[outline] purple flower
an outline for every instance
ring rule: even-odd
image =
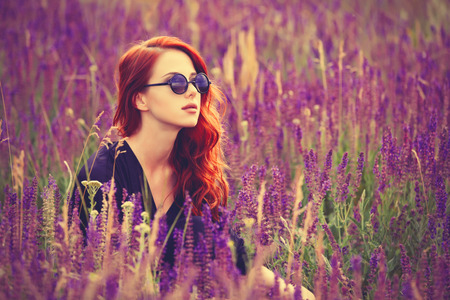
[[[176,278],[182,276],[182,274],[180,274],[180,266],[183,261],[183,256],[182,258],[183,250],[183,229],[180,229],[175,227],[174,230],[173,234],[174,246],[174,255],[173,253],[174,261],[174,265],[173,269],[176,274],[174,280],[178,279]]]
[[[36,204],[37,198],[37,180],[35,176],[30,187],[27,183],[24,185],[23,196],[23,211],[24,209],[23,218],[23,246],[24,258],[27,260],[32,258],[37,250],[37,234],[39,229],[38,226],[37,217],[38,213]]]
[[[73,200],[70,201],[69,208],[69,217],[68,219],[69,229],[72,225],[74,217],[78,218],[79,221],[78,207],[79,209],[80,205],[80,197],[78,189],[75,189],[74,194],[72,198]],[[75,208],[77,212],[76,214],[75,212]]]
[[[275,299],[279,299],[281,295],[280,294],[280,280],[282,280],[279,275],[278,272],[275,271],[274,274],[274,281],[275,283],[271,289],[269,293],[269,297]]]
[[[418,222],[420,222],[421,218],[421,217],[423,214],[423,208],[421,203],[420,190],[419,182],[417,181],[415,181],[415,186],[414,190],[415,192],[415,199],[417,211],[419,215],[418,218]]]
[[[359,209],[359,205],[355,205],[353,208],[353,216],[356,221],[360,223],[361,221],[361,214]]]
[[[401,253],[401,257],[402,273],[402,281],[409,281],[412,273],[411,268],[410,259],[407,254],[406,251],[405,246],[404,248],[403,244],[399,244],[400,249]]]
[[[345,152],[337,169],[337,172],[338,176],[344,177],[344,176],[348,162],[348,152]]]
[[[447,204],[448,195],[446,191],[446,187],[443,179],[439,174],[436,179],[435,196],[436,194],[436,214],[438,219],[442,220],[444,219],[446,214]]]
[[[378,155],[375,159],[375,162],[373,168],[373,172],[376,176],[377,179],[380,179],[381,178],[381,174],[379,170],[379,157]]]
[[[348,173],[345,180],[344,184],[342,186],[340,199],[341,203],[345,203],[349,193],[349,186],[352,174],[350,173]]]
[[[184,209],[185,218],[186,218],[188,223],[186,228],[184,245],[185,249],[185,255],[184,255],[182,264],[185,265],[189,265],[193,263],[194,261],[194,241],[193,222],[192,215],[189,216],[189,215],[191,211],[192,204],[192,200],[189,194],[187,193],[186,193]]]
[[[356,224],[352,222],[349,226],[347,230],[348,230],[348,234],[353,236],[357,236],[359,233],[359,232],[358,228]]]
[[[228,245],[228,241],[231,239],[227,231],[222,230],[220,234],[216,237],[215,252],[215,262],[214,260],[215,268],[215,272],[225,272],[229,275],[237,281],[240,273],[233,262],[231,249]]]
[[[198,241],[196,246],[194,250],[194,263],[200,271],[196,279],[197,283],[198,291],[198,299],[209,299],[214,296],[214,292],[212,283],[211,262],[208,258],[208,251],[207,247],[206,242],[202,233],[198,233]]]
[[[331,189],[331,182],[329,174],[332,166],[332,150],[330,150],[327,155],[325,160],[324,169],[321,175],[320,188],[320,196],[321,198],[325,197],[326,192]]]
[[[258,168],[256,165],[252,165],[248,171],[242,176],[242,180],[243,188],[247,189],[248,190],[252,190],[253,188],[254,180],[258,170]]]
[[[449,264],[450,258],[450,254],[448,250],[442,257],[441,262],[441,272],[443,283],[443,288],[442,290],[444,299],[449,299],[450,297],[450,279],[448,275],[449,273],[450,275],[450,262]],[[449,249],[447,244],[447,247],[444,249]]]
[[[280,152],[280,154],[283,149],[284,141],[284,135],[283,128],[281,127],[279,127],[278,130],[279,133],[278,134],[277,140],[276,142],[277,148]]]
[[[133,225],[133,227],[141,223],[142,221],[142,213],[143,211],[141,194],[139,193],[135,194],[133,194],[129,196],[129,201],[130,201],[134,204],[133,217],[133,221],[132,219]]]
[[[347,255],[349,252],[349,247],[347,246],[343,247],[342,248],[342,255]]]
[[[267,167],[265,165],[261,165],[259,171],[259,177],[261,181],[265,179],[267,171]]]
[[[257,213],[256,193],[254,183],[256,175],[258,172],[258,168],[256,165],[252,165],[248,171],[242,176],[242,187],[239,192],[235,207],[236,216],[238,220],[236,227],[239,231],[243,225],[242,220],[245,218],[252,218],[256,219]]]
[[[216,233],[216,229],[215,225],[212,220],[212,216],[210,208],[208,204],[203,204],[202,210],[203,214],[203,218],[202,219],[204,226],[204,238],[206,246],[207,253],[206,254],[206,260],[210,262],[213,258],[214,254],[214,246]]]
[[[390,128],[386,128],[383,134],[381,152],[383,159],[388,161],[390,158],[393,145],[393,139],[392,134]]]
[[[436,258],[436,264],[433,269],[433,279],[434,283],[433,287],[434,293],[434,299],[448,299],[448,296],[450,294],[449,281],[448,275],[449,269],[447,258],[443,255]],[[444,297],[445,294],[447,297]]]
[[[436,133],[437,125],[437,118],[435,113],[433,113],[430,117],[430,119],[428,125],[428,129],[430,133]]]
[[[366,293],[368,293],[373,288],[372,285],[374,281],[376,272],[377,272],[378,266],[379,256],[380,248],[376,248],[378,249],[375,249],[371,256],[369,263],[369,274],[367,278]]]
[[[247,190],[243,188],[239,192],[238,198],[238,202],[240,202],[241,209],[242,210],[237,212],[241,214],[241,218],[256,218],[257,212],[257,205],[253,196],[253,195],[252,191],[248,190]]]
[[[296,285],[295,288],[294,295],[294,299],[298,300],[302,300],[303,299],[302,296],[302,291],[301,293],[302,287],[300,285]]]
[[[70,227],[69,232],[70,239],[69,240],[69,247],[71,250],[71,266],[70,270],[72,272],[80,274],[83,261],[83,250],[85,250],[83,243],[83,238],[84,240],[83,234],[80,227],[80,220],[78,216],[78,207],[75,207],[74,212],[74,218],[72,223],[72,227]]]
[[[116,298],[117,294],[119,290],[119,274],[116,272],[112,272],[107,278],[105,286],[105,298],[108,299],[112,299]]]
[[[313,150],[311,149],[308,154],[306,154],[304,158],[305,168],[305,180],[309,190],[314,193],[318,195],[318,189],[316,186],[316,180],[317,182],[319,172],[317,162],[317,158]]]
[[[357,299],[361,299],[363,298],[361,289],[362,281],[361,259],[361,256],[357,255],[359,256],[353,256],[350,260],[353,271],[353,279],[355,284],[354,289],[354,294]]]
[[[411,285],[411,281],[409,280],[407,280],[402,282],[402,290],[401,290],[403,298],[406,299],[413,299],[413,293]]]
[[[268,245],[272,242],[273,228],[272,224],[273,222],[273,202],[272,202],[268,192],[266,192],[263,199],[264,203],[263,204],[263,215],[261,223],[261,229],[259,233],[260,239],[262,245]]]
[[[402,208],[400,215],[396,218],[392,217],[390,221],[390,228],[392,236],[396,239],[400,239],[409,225],[409,221],[405,222],[405,216],[407,215],[408,211],[408,206],[406,203]]]
[[[435,215],[428,214],[428,231],[430,235],[430,238],[434,240],[436,236],[437,231],[436,230]]]
[[[356,171],[356,176],[354,186],[354,187],[355,192],[358,188],[360,184],[363,172],[364,164],[364,153],[362,152],[360,152],[358,159],[358,161]]]
[[[169,228],[169,224],[167,224],[167,217],[168,216],[164,215],[160,218],[159,222],[159,226],[158,231],[157,238],[154,245],[160,248],[163,246],[165,240],[168,233]],[[165,254],[165,246],[162,250],[161,256],[162,258]]]
[[[338,167],[337,170],[338,183],[337,185],[336,196],[335,200],[339,203],[345,203],[349,192],[348,186],[349,187],[351,177],[351,173],[346,174],[346,170],[348,162],[348,153],[346,152],[343,156],[341,162]]]
[[[317,231],[317,225],[319,222],[319,218],[317,217],[315,217],[313,222],[311,226],[309,227],[307,232],[306,243],[308,243],[316,233]]]
[[[443,226],[444,228],[442,236],[442,243],[444,246],[444,243],[448,245],[448,244],[450,241],[450,214],[447,214],[446,217],[445,221]],[[446,249],[448,249],[449,248],[443,247],[441,248]]]
[[[301,145],[303,135],[301,127],[297,124],[295,124],[294,130],[294,134],[297,147],[300,153],[303,153],[302,144]]]
[[[286,217],[286,212],[288,208],[286,201],[287,197],[285,190],[285,183],[284,174],[280,171],[278,167],[274,166],[272,169],[273,183],[269,190],[270,190],[270,194],[272,198],[273,208],[273,216],[275,224],[275,230],[283,230],[285,229],[281,222],[280,217]]]
[[[429,260],[424,270],[424,276],[426,280],[425,285],[426,289],[426,293],[428,297],[428,299],[435,299],[434,297],[433,276],[433,272],[437,267],[437,258],[436,245],[432,244],[429,252],[428,253],[428,258]]]
[[[322,225],[322,227],[326,233],[327,235],[334,253],[338,254],[340,257],[341,252],[341,248],[340,247],[336,241],[330,229],[326,223]],[[340,260],[341,265],[339,266],[342,266],[342,260]]]
[[[329,296],[330,294],[333,299],[340,299],[339,283],[340,273],[340,264],[338,256],[338,253],[334,252],[331,259],[331,275],[329,285],[330,283],[330,291]]]
[[[399,278],[397,274],[396,275],[395,273],[392,281],[392,285],[390,289],[389,290],[390,285],[388,285],[388,290],[387,295],[388,299],[398,299],[399,285]]]
[[[112,181],[111,180],[103,184],[100,188],[103,194],[109,195],[107,194],[110,192],[111,186]],[[115,194],[116,190],[116,186],[114,186],[114,189],[113,194]]]
[[[377,287],[374,295],[374,299],[382,299],[386,297],[387,297],[386,285],[387,286],[388,285],[386,281],[387,274],[386,269],[387,271],[386,264],[386,258],[384,250],[381,247],[379,254],[379,267],[378,278]]]
[[[450,175],[450,159],[449,161],[450,155],[449,156],[450,148],[450,132],[447,128],[443,128],[442,132],[440,135],[440,141],[438,157],[438,165],[441,166],[439,170],[444,178],[448,178]]]
[[[378,215],[378,207],[381,203],[380,191],[379,190],[375,190],[374,193],[374,199],[370,212],[370,214],[376,215],[374,216]]]
[[[175,269],[170,267],[167,262],[164,262],[162,266],[161,267],[162,271],[160,273],[160,280],[159,285],[161,296],[165,297],[164,296],[171,291],[174,286],[175,281],[177,277],[177,273]]]

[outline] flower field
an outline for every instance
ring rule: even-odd
[[[301,285],[312,291],[317,299],[450,299],[450,212],[448,201],[450,182],[450,4],[443,0],[312,1],[280,0],[217,1],[197,0],[109,0],[17,0],[0,2],[0,76],[2,101],[0,111],[0,299],[244,299],[256,297],[282,298],[279,278],[295,285],[294,299],[302,299]],[[122,207],[125,219],[120,225],[112,200],[113,183],[100,187],[105,196],[102,212],[91,211],[86,246],[79,226],[78,205],[70,203],[75,175],[89,156],[106,140],[117,138],[111,123],[115,108],[115,68],[121,54],[135,42],[159,35],[175,35],[198,49],[207,63],[212,82],[220,87],[229,101],[224,121],[227,174],[230,187],[229,207],[222,213],[219,224],[210,222],[210,209],[204,207],[204,234],[195,244],[190,221],[183,232],[175,230],[176,258],[173,268],[161,263],[169,229],[159,214],[151,221],[137,196],[130,194]],[[226,229],[232,228],[243,237],[248,257],[248,275],[243,277],[235,266],[234,247]],[[259,267],[263,265],[275,273],[275,284],[271,289],[263,286]],[[191,215],[190,196],[186,197],[184,212],[188,220]]]

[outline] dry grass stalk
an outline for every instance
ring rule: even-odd
[[[322,270],[325,271],[325,263],[323,255],[324,251],[323,244],[323,239],[324,233],[321,229],[318,233],[316,248],[315,247],[316,257],[317,261],[318,271]],[[321,288],[318,286],[314,286],[316,287],[314,291],[316,299],[322,299],[323,297]]]
[[[236,54],[236,44],[235,35],[231,33],[231,42],[228,47],[223,59],[223,77],[226,84],[230,86],[233,99],[237,99],[237,94],[236,90],[234,74],[234,69]]]
[[[304,209],[302,210],[298,208],[300,204],[303,200],[303,193],[302,188],[303,184],[304,176],[300,168],[299,168],[297,173],[298,181],[297,179],[296,190],[296,196],[294,204],[294,208],[292,220],[292,226],[290,232],[290,244],[289,242],[290,247],[289,252],[287,264],[287,276],[291,276],[292,265],[293,253],[294,239],[294,235],[295,235],[298,216],[304,211]]]
[[[265,190],[266,182],[264,179],[261,183],[261,186],[259,194],[257,200],[258,205],[257,209],[257,222],[260,233],[261,231],[261,226],[263,215],[263,209]]]
[[[255,102],[254,92],[256,87],[256,81],[259,71],[259,63],[257,59],[257,55],[255,41],[255,31],[252,26],[247,33],[243,31],[239,32],[238,39],[239,49],[240,55],[242,59],[242,65],[239,79],[240,83],[240,90],[244,91],[248,88],[250,89],[248,99],[249,109],[253,109]]]
[[[105,255],[103,261],[103,268],[107,270],[110,263],[110,255],[112,250],[111,247],[111,236],[114,231],[115,233],[115,230],[113,226],[114,220],[114,211],[113,205],[115,205],[115,193],[114,195],[115,184],[114,177],[112,177],[111,182],[111,186],[108,195],[108,208],[106,230],[105,247],[104,252],[105,250]]]

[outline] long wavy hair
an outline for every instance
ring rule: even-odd
[[[200,113],[197,125],[192,128],[184,128],[180,130],[175,141],[173,149],[170,155],[170,160],[177,179],[174,189],[175,195],[183,196],[189,193],[193,201],[193,215],[202,215],[202,204],[204,200],[209,204],[214,221],[219,219],[219,206],[226,206],[228,197],[229,187],[223,172],[226,167],[221,146],[223,133],[221,121],[225,111],[226,103],[224,95],[213,83],[208,92],[201,95],[201,102]],[[187,54],[191,59],[197,73],[202,72],[208,74],[206,64],[198,52],[193,47],[174,37],[156,37],[132,46],[120,59],[118,69],[118,77],[116,81],[118,92],[118,104],[113,121],[114,125],[118,127],[120,134],[124,137],[131,136],[139,127],[141,120],[140,112],[135,105],[135,99],[137,94],[142,91],[143,87],[148,81],[152,74],[152,68],[160,54],[169,49],[179,50]]]

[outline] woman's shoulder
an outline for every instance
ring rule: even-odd
[[[81,169],[78,175],[78,179],[80,182],[84,180],[96,180],[102,182],[102,183],[110,180],[113,172],[114,160],[115,154],[121,147],[117,148],[119,142],[111,142],[113,143],[103,144],[99,150],[92,154],[84,165]]]

